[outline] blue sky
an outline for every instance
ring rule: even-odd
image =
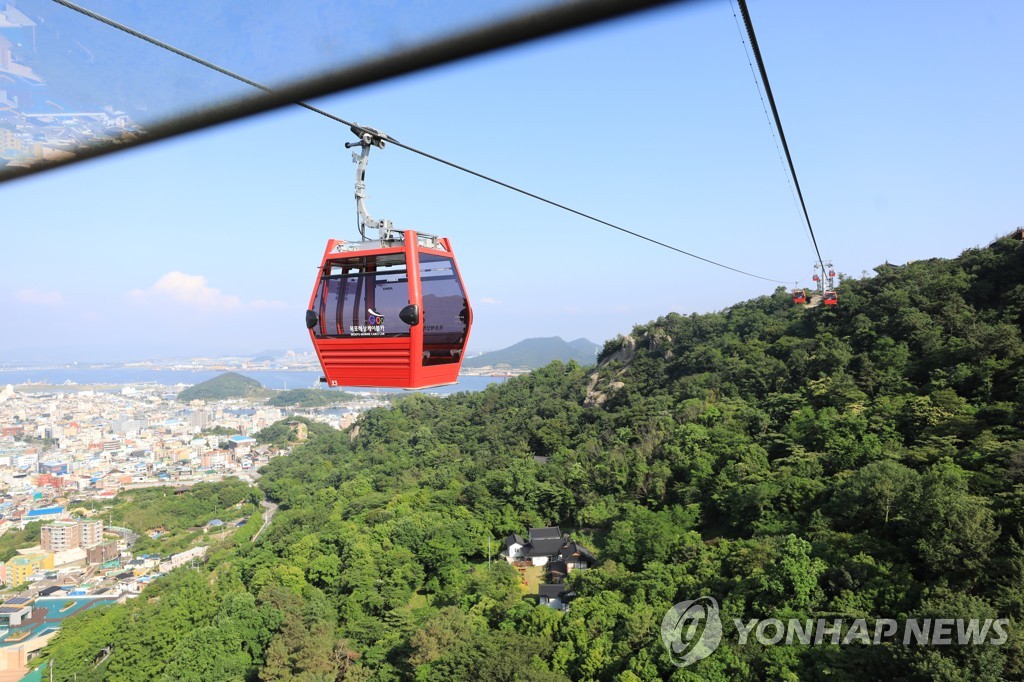
[[[356,239],[348,129],[296,106],[276,112],[1,185],[0,358],[123,359],[255,352],[267,348],[311,348],[302,320],[327,238]],[[378,128],[404,142],[705,257],[775,279],[809,285],[814,255],[756,88],[729,1],[711,1],[657,11],[322,99],[313,103],[342,117]],[[1024,224],[1024,131],[1024,54],[1018,49],[1024,6],[1016,2],[752,2],[750,8],[821,251],[845,275],[857,277],[880,263],[954,255]],[[373,151],[367,177],[370,212],[403,227],[450,236],[477,313],[470,350],[494,350],[530,336],[587,337],[598,343],[668,312],[706,312],[773,291],[775,285],[709,266],[528,199],[394,147]]]

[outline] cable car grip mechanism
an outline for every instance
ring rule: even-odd
[[[374,146],[383,149],[385,145],[385,140],[390,138],[384,133],[375,129],[356,124],[351,127],[351,131],[359,138],[359,142],[345,142],[346,149],[361,147],[361,154],[352,153],[352,161],[357,164],[356,173],[355,194],[357,213],[357,225],[363,241],[368,241],[366,229],[375,229],[379,231],[381,240],[391,240],[397,238],[390,220],[373,218],[366,209],[365,175],[370,148]]]

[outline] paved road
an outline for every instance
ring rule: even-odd
[[[273,516],[276,512],[279,506],[273,502],[263,501],[259,504],[264,508],[263,516],[264,520],[263,524],[260,528],[254,535],[251,542],[255,542],[262,533],[269,525]]]

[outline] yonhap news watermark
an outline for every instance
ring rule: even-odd
[[[1004,645],[1008,639],[1009,618],[908,618],[900,620],[889,618],[863,619],[833,618],[782,619],[776,618],[732,619],[737,644],[743,645],[753,641],[766,646],[867,645],[892,644],[927,646],[951,646]],[[665,613],[661,627],[662,639],[675,665],[685,667],[711,655],[722,642],[724,631],[718,603],[713,597],[703,596],[697,599],[677,603]]]

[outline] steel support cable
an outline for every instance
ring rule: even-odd
[[[793,184],[792,176],[789,172],[772,119],[760,80],[753,64],[754,58],[748,42],[744,36],[745,32],[735,8],[732,13],[739,37],[744,50],[744,55],[747,59],[750,72],[756,88],[765,118],[766,123],[770,130],[773,141],[775,145],[780,166],[783,170],[790,196],[797,213],[800,214],[800,205]],[[809,231],[805,230],[803,232],[809,246],[814,247]],[[799,282],[794,283],[799,287]]]
[[[811,237],[814,249],[823,272],[825,268],[824,264],[797,176],[792,158],[786,139],[779,114],[756,38],[750,15],[747,7],[746,0],[738,0],[745,26],[754,55],[757,62],[763,85],[774,119],[799,200]]]
[[[390,142],[407,150],[511,190],[558,208],[670,250],[724,269],[755,278],[774,283],[789,284],[789,282],[769,278],[741,270],[695,254],[604,220],[496,179],[388,138]]]
[[[736,273],[769,282],[788,285],[789,282],[766,277],[745,271],[684,250],[549,199],[400,142],[386,135],[381,135],[381,139],[428,159],[440,163],[513,191],[648,242],[675,252]],[[274,92],[268,87],[132,28],[67,0],[52,0],[58,4],[193,62],[268,93]],[[294,104],[348,126],[356,132],[364,127],[304,102],[297,100]]]

